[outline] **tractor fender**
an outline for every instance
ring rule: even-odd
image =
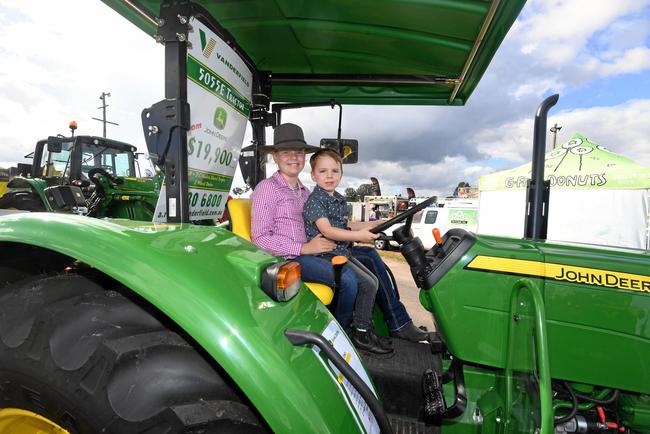
[[[56,213],[23,213],[0,217],[0,250],[5,242],[29,244],[61,253],[88,264],[116,280],[143,298],[175,323],[214,359],[236,383],[275,432],[357,432],[361,428],[335,377],[310,347],[293,346],[283,334],[286,329],[291,328],[321,333],[334,318],[304,285],[297,296],[287,302],[274,302],[260,287],[261,274],[265,268],[279,260],[223,228],[181,224],[158,224],[117,219],[111,220]]]
[[[53,213],[53,210],[49,204],[45,196],[44,189],[48,187],[47,183],[43,179],[37,178],[26,178],[21,176],[17,176],[7,183],[7,188],[16,189],[21,189],[30,190],[34,193],[40,198],[44,205],[46,210]]]

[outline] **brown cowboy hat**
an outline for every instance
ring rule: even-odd
[[[258,149],[262,152],[268,153],[274,150],[304,149],[306,153],[316,152],[321,148],[309,145],[306,143],[302,129],[297,125],[290,123],[285,123],[276,127],[274,131],[274,136],[273,145],[260,146]]]

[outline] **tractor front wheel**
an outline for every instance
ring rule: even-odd
[[[219,373],[219,368],[178,333],[167,327],[144,308],[115,291],[105,289],[93,280],[80,275],[68,274],[24,279],[0,289],[0,410],[11,416],[21,412],[35,416],[24,419],[26,424],[42,419],[51,422],[51,433],[58,433],[57,429],[64,429],[71,433],[159,433],[265,432],[264,428],[256,415],[238,394],[226,375]],[[10,420],[17,432],[28,431],[31,425],[20,426],[21,418],[14,418]]]

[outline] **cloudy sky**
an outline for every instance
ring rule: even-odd
[[[650,166],[650,0],[529,0],[466,107],[344,107],[343,136],[359,139],[361,164],[347,166],[343,186],[357,186],[373,175],[379,178],[385,193],[404,193],[407,186],[413,186],[419,195],[448,195],[459,181],[468,181],[474,186],[481,175],[522,164],[531,158],[533,117],[540,100],[553,93],[560,93],[560,102],[552,109],[548,125],[559,124],[558,142],[567,141],[574,132],[583,133],[593,141]],[[101,123],[90,118],[101,116],[99,95],[110,91],[108,118],[120,126],[109,126],[108,136],[137,145],[145,151],[139,112],[163,97],[163,48],[99,1],[0,0],[0,162],[21,162],[38,139],[58,133],[67,134],[67,123],[74,118],[79,124],[78,134],[102,135]],[[337,113],[327,108],[284,114],[283,120],[301,123],[311,144],[336,134]]]

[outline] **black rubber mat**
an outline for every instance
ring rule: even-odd
[[[368,353],[360,352],[365,366],[372,377],[386,411],[404,430],[395,428],[395,432],[413,433],[438,432],[415,429],[421,425],[422,429],[435,428],[431,426],[425,426],[423,414],[424,400],[422,380],[423,374],[428,368],[440,374],[441,366],[440,355],[432,354],[430,345],[411,342],[399,339],[393,339],[394,351],[390,356],[381,356]]]
[[[432,425],[428,425],[420,421],[414,419],[396,415],[389,414],[388,416],[390,424],[393,429],[394,434],[440,434],[440,427]]]

